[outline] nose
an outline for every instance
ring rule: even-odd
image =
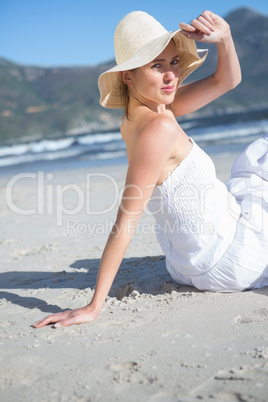
[[[174,80],[175,79],[175,75],[173,71],[169,70],[167,71],[166,71],[163,78],[165,83],[168,83]]]

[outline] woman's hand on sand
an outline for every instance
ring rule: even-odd
[[[86,323],[92,321],[97,318],[99,312],[95,310],[89,305],[84,307],[72,310],[69,310],[62,312],[50,315],[32,325],[35,328],[40,328],[50,324],[54,324],[55,328],[64,327],[79,324]]]
[[[217,43],[222,42],[230,36],[230,27],[228,23],[224,19],[210,11],[206,10],[200,15],[195,19],[191,20],[191,24],[182,23],[181,22],[179,26],[182,31],[180,32],[188,38],[201,42],[212,43]]]

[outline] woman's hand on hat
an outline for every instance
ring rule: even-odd
[[[201,42],[211,43],[215,43],[222,42],[229,37],[230,33],[230,28],[228,23],[224,19],[210,11],[206,10],[200,15],[195,19],[191,20],[191,24],[181,23],[180,24],[181,33],[185,35],[187,38],[195,40]]]

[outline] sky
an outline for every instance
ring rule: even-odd
[[[205,1],[197,0],[176,1],[138,0],[131,1],[101,0],[0,0],[0,56],[20,64],[49,67],[54,66],[70,66],[93,65],[112,60],[114,56],[113,40],[115,28],[120,19],[129,12],[138,10],[145,11],[155,17],[169,31],[179,29],[179,22],[188,22],[207,9],[224,17],[232,11],[241,7],[249,7],[268,16],[268,0],[227,0],[221,1],[209,0]]]

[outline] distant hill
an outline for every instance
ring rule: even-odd
[[[99,106],[99,98],[97,80],[100,73],[111,67],[115,63],[109,63],[94,67],[48,68],[22,66],[0,58],[0,141],[21,136],[28,136],[38,138],[45,136],[55,137],[71,129],[82,127],[90,131],[100,126],[104,128],[118,124],[110,113],[105,113],[105,109]]]
[[[89,132],[118,128],[121,111],[113,111],[102,108],[99,104],[99,94],[97,84],[98,77],[101,73],[114,65],[114,61],[96,66],[83,67],[45,68],[20,65],[4,59],[0,57],[0,143],[7,142],[16,138],[32,138],[53,137],[60,136],[64,133]],[[201,116],[216,113],[229,112],[246,108],[268,107],[268,17],[248,8],[239,8],[225,17],[230,25],[238,54],[242,67],[243,81],[237,88],[201,110],[192,116]],[[209,55],[203,66],[191,75],[190,80],[198,79],[208,75],[215,70],[217,59],[215,45],[198,44],[199,48],[209,48]]]

